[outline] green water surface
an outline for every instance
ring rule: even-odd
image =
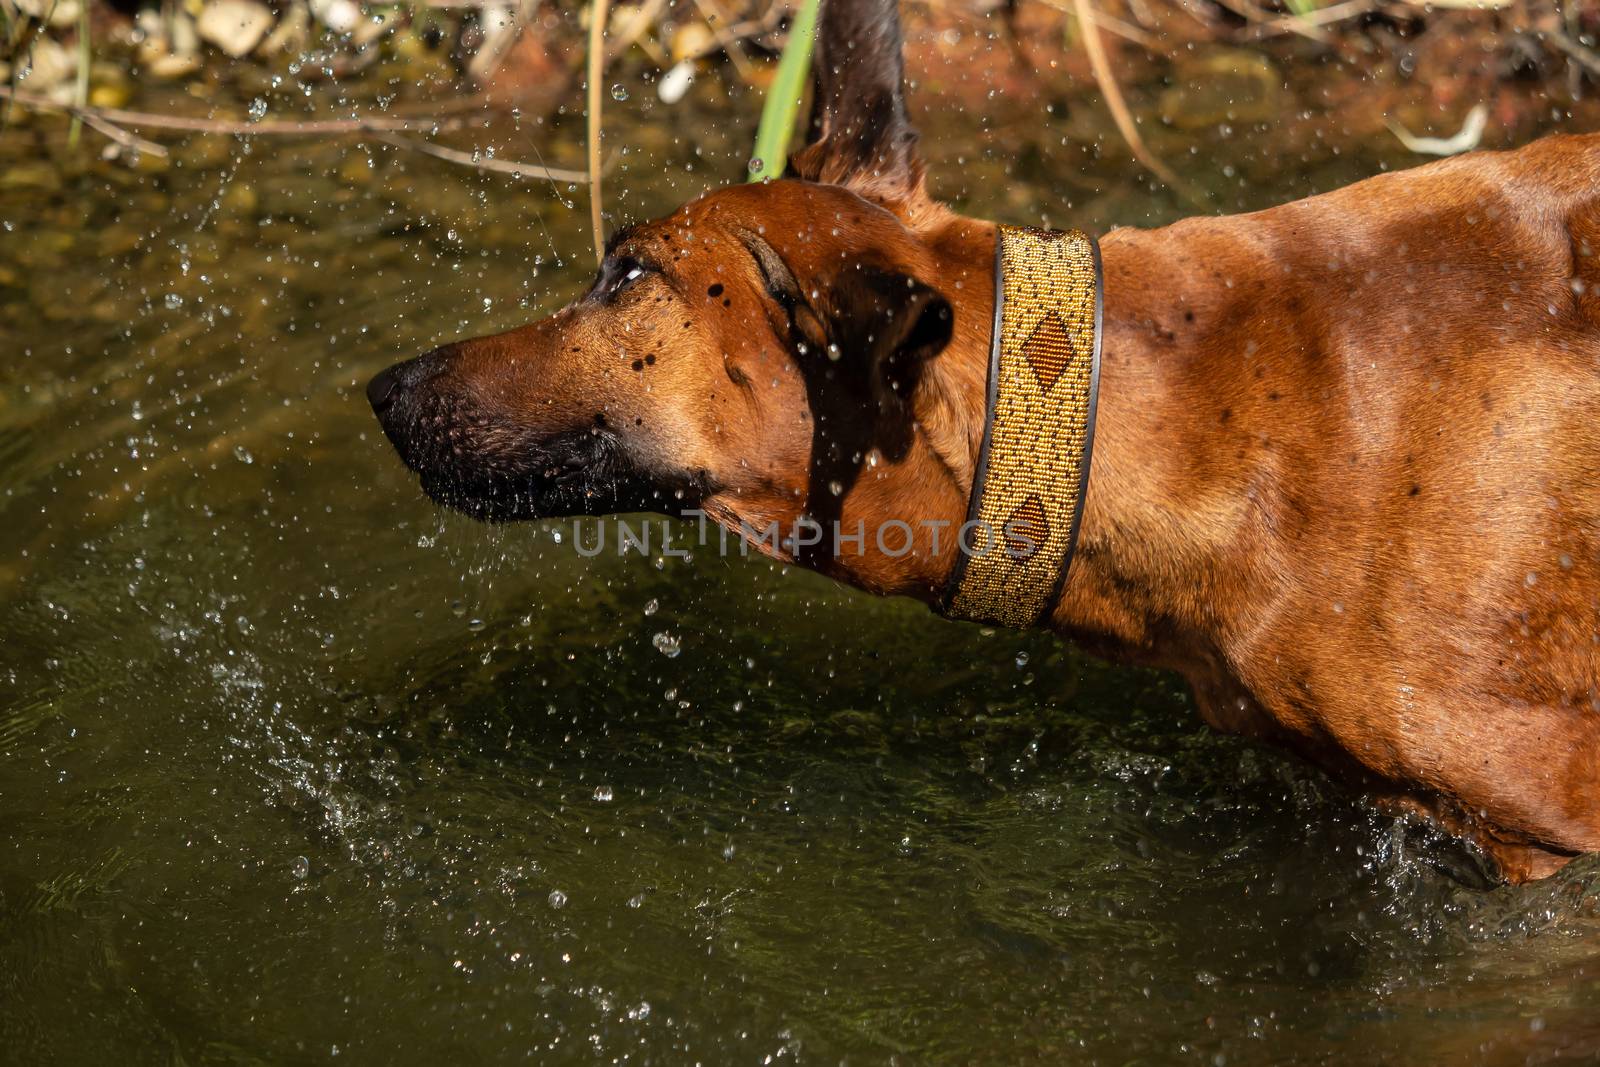
[[[1101,664],[1052,639],[941,622],[917,604],[875,600],[754,558],[577,555],[570,522],[491,530],[435,510],[391,452],[361,395],[370,373],[445,340],[510,327],[555,309],[586,287],[592,268],[582,191],[476,172],[380,145],[261,138],[177,138],[166,169],[97,162],[95,134],[72,151],[62,123],[29,118],[0,137],[0,1056],[15,1063],[476,1063],[1467,1063],[1600,1061],[1600,867],[1589,861],[1537,886],[1481,892],[1445,874],[1473,858],[1422,829],[1378,814],[1296,761],[1201,728],[1176,678]],[[937,189],[965,211],[1013,222],[1152,226],[1193,210],[1134,171],[1094,102],[1024,101],[1010,125],[941,109],[927,88],[919,112]],[[610,209],[618,221],[650,215],[743,172],[756,96],[714,79],[670,111],[641,83],[611,117]],[[1160,142],[1227,211],[1262,206],[1415,160],[1376,140],[1364,152],[1266,122]],[[571,116],[456,136],[519,158],[578,163],[581,122]]]

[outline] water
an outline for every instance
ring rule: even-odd
[[[62,126],[41,123],[0,138],[0,742],[0,1042],[15,1061],[358,1062],[950,1062],[1438,1063],[1600,1058],[1600,867],[1590,860],[1526,889],[1470,889],[1474,857],[1418,827],[1378,815],[1289,758],[1202,730],[1174,678],[1102,665],[1051,639],[939,622],[918,605],[874,600],[756,559],[577,556],[570,523],[489,531],[429,506],[383,440],[360,391],[372,371],[445,339],[508,327],[553,309],[586,286],[591,267],[581,191],[484,175],[393,149],[332,142],[177,140],[170,170],[130,171],[67,153]],[[975,215],[1093,227],[1161,222],[1192,210],[1142,183],[1089,103],[1013,114],[929,112],[922,121],[938,190]],[[613,116],[613,209],[646,216],[744,170],[755,106],[747,93],[702,82],[675,112],[637,85]],[[1227,211],[1273,203],[1413,160],[1373,134],[1267,126],[1155,137]],[[491,131],[500,156],[575,165],[578,135],[574,120]]]

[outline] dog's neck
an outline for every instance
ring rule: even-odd
[[[1152,663],[1181,668],[1194,649],[1214,649],[1219,602],[1207,593],[1246,501],[1233,485],[1213,484],[1207,472],[1210,448],[1197,439],[1174,445],[1175,428],[1196,426],[1184,407],[1212,402],[1194,394],[1196,361],[1209,346],[1184,344],[1198,335],[1196,323],[1179,332],[1165,329],[1171,319],[1183,320],[1182,297],[1138,282],[1137,278],[1162,275],[1141,262],[1153,243],[1140,231],[1119,231],[1102,240],[1106,285],[1101,374],[1093,459],[1076,552],[1061,595],[1041,623],[1099,650],[1121,652]],[[844,505],[843,522],[851,530],[861,520],[869,531],[897,518],[943,524],[939,550],[892,558],[870,551],[810,561],[822,573],[875,593],[913,596],[937,607],[956,559],[955,534],[965,520],[987,415],[987,386],[995,293],[993,267],[997,229],[993,224],[947,214],[923,234],[921,275],[936,278],[955,312],[953,341],[930,365],[917,393],[916,444],[893,472],[859,481]],[[784,505],[740,517],[756,528]]]
[[[1179,309],[1153,306],[1163,299],[1131,285],[1130,243],[1118,233],[1104,243],[1107,288],[1100,393],[1093,462],[1077,551],[1061,596],[1046,616],[1046,624],[1094,645],[1110,645],[1160,663],[1169,660],[1165,646],[1204,637],[1215,605],[1205,599],[1206,580],[1243,501],[1207,485],[1205,450],[1168,447],[1171,427],[1193,421],[1178,418],[1174,405],[1204,402],[1184,393],[1191,354],[1174,347],[1159,325]],[[924,424],[941,428],[927,443],[950,475],[934,511],[960,524],[983,436],[993,287],[990,281],[964,300],[956,293],[957,315],[984,336],[955,344],[936,362],[928,400],[941,408]],[[934,249],[962,256],[961,278],[974,278],[992,261],[996,231],[993,225],[960,220]]]

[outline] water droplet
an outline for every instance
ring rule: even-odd
[[[652,642],[655,648],[669,658],[676,658],[681,653],[681,644],[678,638],[664,631],[654,635]]]
[[[180,294],[174,293],[168,293],[165,298],[164,304],[167,309],[175,311],[181,309],[184,303],[184,299]]]
[[[754,174],[758,174],[762,172],[765,166],[763,158],[758,157],[754,157],[749,161],[748,168],[750,173]]]
[[[548,902],[551,908],[558,909],[564,907],[567,902],[567,895],[559,889],[556,889],[551,891],[548,897]]]
[[[1026,667],[1030,659],[1029,653],[1025,651],[1019,651],[1016,655],[1015,660],[1016,666],[1020,669]]]
[[[308,876],[310,869],[310,862],[308,858],[304,856],[295,856],[291,862],[290,867],[291,875],[296,879],[303,879]]]
[[[627,100],[629,95],[627,89],[621,83],[612,85],[611,94],[613,100],[621,102]]]
[[[614,797],[613,788],[608,785],[602,785],[595,788],[593,796],[594,800],[604,803],[608,803],[612,801]]]
[[[843,495],[844,487],[840,481],[833,480],[828,483],[829,492],[836,497]]]
[[[258,121],[262,119],[266,116],[268,109],[268,104],[264,97],[256,97],[249,105],[248,112],[251,119]]]
[[[639,893],[629,898],[626,903],[629,908],[633,909],[637,909],[641,907],[645,900],[645,894]]]
[[[486,625],[485,621],[480,618],[473,618],[468,621],[467,626],[470,631],[475,633],[483,631]]]
[[[653,598],[647,602],[643,609],[643,614],[648,617],[654,615],[659,609],[659,601]]]

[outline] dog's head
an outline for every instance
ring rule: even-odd
[[[900,33],[893,1],[824,2],[816,45],[813,108],[807,145],[790,161],[794,178],[720,188],[662,219],[629,227],[612,237],[595,283],[582,298],[545,320],[500,335],[449,344],[374,377],[367,393],[388,437],[434,499],[484,520],[698,508],[728,524],[788,524],[805,515],[819,523],[960,517],[983,412],[976,410],[993,298],[991,228],[954,217],[928,199],[901,93]],[[928,557],[921,567],[847,577],[882,591],[915,592],[933,588],[943,565]],[[957,349],[977,354],[958,368],[949,356]]]

